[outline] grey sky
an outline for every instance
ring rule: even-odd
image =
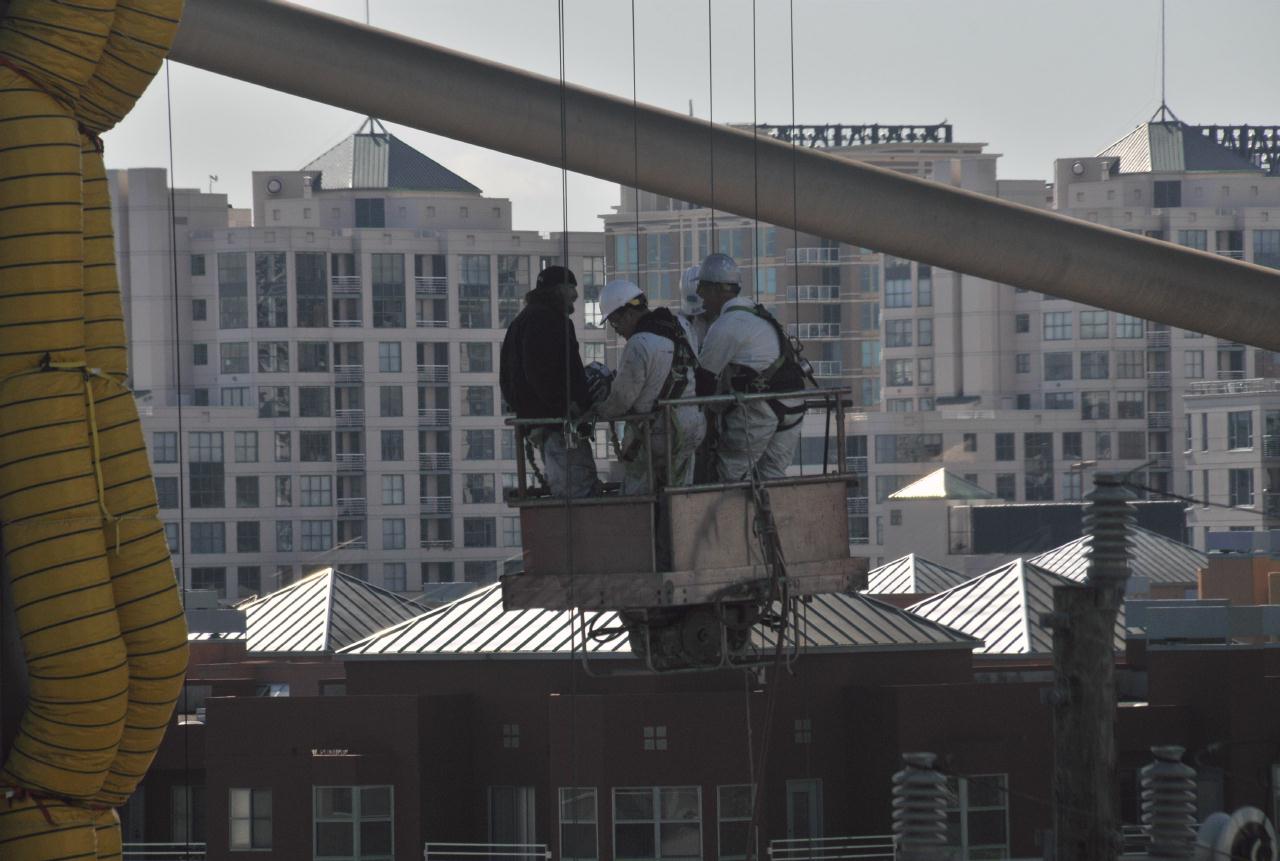
[[[954,123],[957,140],[984,142],[1001,155],[1001,178],[1049,178],[1053,158],[1093,154],[1154,113],[1160,101],[1159,0],[794,0],[795,36],[794,108],[788,0],[755,0],[756,63],[752,64],[752,0],[711,0],[711,54],[706,0],[635,0],[636,90],[640,101],[684,111],[706,118],[712,93],[717,122],[749,122],[754,114],[766,123],[823,123]],[[250,171],[298,168],[356,129],[361,116],[175,64],[171,68],[176,183],[207,188],[210,173],[235,206],[248,207]],[[1194,123],[1280,123],[1273,83],[1279,79],[1280,0],[1168,0],[1168,103],[1182,120]],[[558,75],[556,0],[370,0],[372,24],[547,75]],[[392,131],[493,195],[512,198],[516,227],[552,231],[563,223],[559,171],[400,126]],[[633,90],[631,0],[565,0],[567,77],[574,82],[629,97]],[[164,77],[162,73],[124,123],[105,137],[109,167],[168,165]],[[598,229],[597,215],[617,204],[617,187],[571,175],[568,220],[574,229]],[[325,0],[303,4],[328,13],[364,20],[365,0]]]

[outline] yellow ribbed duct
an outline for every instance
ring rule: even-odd
[[[80,0],[70,3],[11,0],[0,24],[0,523],[0,537],[30,679],[29,704],[0,776],[0,857],[17,861],[120,857],[119,821],[112,808],[125,802],[145,773],[171,719],[187,665],[186,632],[134,399],[124,383],[127,375],[123,320],[113,257],[109,202],[98,137],[127,113],[155,74],[175,33],[182,0]]]

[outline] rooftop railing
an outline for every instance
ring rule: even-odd
[[[1216,381],[1189,382],[1186,394],[1190,396],[1251,394],[1273,392],[1280,392],[1280,379],[1258,378],[1245,379],[1239,378],[1220,378]],[[1219,372],[1223,373],[1238,373],[1236,372]]]

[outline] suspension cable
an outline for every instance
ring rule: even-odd
[[[712,253],[719,250],[716,221],[715,177],[714,110],[714,84],[712,0],[707,0],[708,40],[708,73],[709,99],[708,132],[709,154],[710,188],[710,244]]]

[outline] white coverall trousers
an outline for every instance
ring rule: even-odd
[[[651,441],[653,452],[653,474],[659,485],[670,486],[687,486],[692,484],[695,454],[706,433],[705,421],[699,408],[693,406],[676,408],[673,419],[677,429],[672,445],[673,467],[671,471],[672,480],[669,484],[666,480],[667,470],[667,450],[666,431],[660,414],[654,423]],[[625,464],[623,480],[623,493],[627,495],[645,495],[651,492],[648,480],[648,469],[646,457],[641,445],[637,445],[637,454]],[[628,427],[624,449],[635,431]]]
[[[565,435],[559,427],[538,432],[541,439],[535,438],[544,466],[544,475],[552,494],[557,497],[579,498],[589,496],[593,493],[598,483],[598,475],[590,441],[573,435],[571,447],[566,448]]]
[[[783,478],[793,460],[801,431],[799,417],[791,418],[797,424],[784,430],[778,430],[778,417],[764,399],[735,405],[721,417],[717,454],[718,471],[722,481],[741,481],[747,479],[754,463],[761,479]]]

